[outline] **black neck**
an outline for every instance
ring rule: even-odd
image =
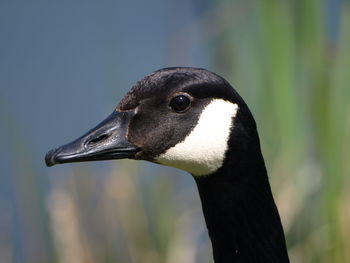
[[[225,162],[224,166],[215,173],[211,175],[202,177],[195,177],[202,203],[203,210],[209,234],[212,242],[215,263],[230,262],[278,262],[280,263],[289,262],[284,235],[278,211],[274,202],[269,183],[264,162],[259,149],[257,157],[254,161],[244,162],[244,160]]]

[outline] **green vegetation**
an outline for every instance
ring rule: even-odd
[[[350,11],[349,2],[344,3],[339,16],[331,17],[326,1],[256,1],[249,4],[239,1],[234,4],[225,4],[224,12],[226,25],[220,37],[216,63],[220,73],[224,71],[230,82],[234,84],[250,106],[256,118],[273,189],[285,227],[291,262],[350,262],[350,254],[346,248],[350,247],[350,168],[349,164],[350,146]],[[332,20],[339,20],[339,34],[333,40],[329,27]]]
[[[288,1],[269,0],[235,1],[214,1],[213,7],[201,16],[198,21],[202,35],[212,53],[212,70],[227,78],[245,99],[255,116],[272,187],[285,229],[291,262],[306,263],[337,263],[350,262],[350,51],[350,1],[343,1],[340,13],[331,19],[327,1],[306,0]],[[138,162],[124,161],[105,163],[101,166],[87,164],[49,170],[48,182],[38,175],[40,169],[32,163],[31,152],[26,151],[24,137],[7,114],[2,111],[8,130],[17,131],[7,135],[13,142],[13,150],[8,154],[21,160],[11,178],[14,194],[13,214],[1,210],[0,228],[6,225],[6,237],[0,237],[0,262],[13,262],[13,255],[20,251],[22,256],[18,262],[84,262],[133,262],[172,263],[211,262],[211,252],[195,184],[188,175],[177,170]],[[330,21],[339,19],[339,25],[330,30]],[[26,235],[35,232],[34,236]]]

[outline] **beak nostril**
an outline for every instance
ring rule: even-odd
[[[86,145],[90,146],[91,145],[98,143],[104,140],[110,136],[107,134],[103,134],[99,136],[88,141]]]

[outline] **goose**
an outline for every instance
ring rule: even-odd
[[[218,263],[229,262],[289,262],[284,234],[279,214],[273,198],[261,149],[255,121],[247,105],[238,93],[225,79],[214,73],[204,69],[187,67],[173,67],[158,70],[138,81],[120,102],[114,111],[98,125],[74,141],[50,151],[44,156],[47,166],[64,163],[127,158],[137,160],[144,160],[163,165],[175,167],[190,173],[196,182],[209,235],[212,245],[214,262]]]

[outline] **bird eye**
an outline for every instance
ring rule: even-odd
[[[172,109],[177,112],[182,112],[186,110],[190,105],[191,101],[187,96],[183,95],[179,95],[175,97],[170,101],[170,104],[169,104]]]

